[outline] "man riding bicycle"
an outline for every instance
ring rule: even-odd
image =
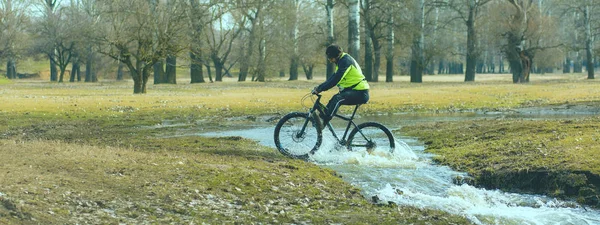
[[[334,74],[327,80],[313,89],[312,93],[315,94],[328,90],[335,86],[339,87],[339,93],[334,95],[329,101],[324,112],[327,114],[321,116],[323,120],[323,125],[326,125],[330,121],[337,111],[340,105],[355,105],[367,103],[369,99],[369,85],[366,80],[359,65],[353,57],[343,51],[340,46],[334,44],[327,47],[326,51],[326,55],[329,61],[336,64],[336,69]]]

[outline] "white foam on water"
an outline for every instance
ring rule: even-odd
[[[394,187],[388,183],[385,187],[375,192],[379,199],[383,202],[395,202],[399,204],[413,206],[421,208],[431,208],[446,211],[453,214],[464,215],[472,221],[478,224],[570,224],[578,225],[582,224],[600,224],[600,217],[597,211],[589,210],[588,211],[571,203],[566,202],[541,196],[537,196],[507,193],[496,190],[488,190],[477,188],[464,184],[460,186],[456,185],[449,188],[444,192],[436,194],[428,193],[401,187]]]
[[[323,140],[321,145],[317,152],[309,158],[310,160],[318,164],[326,165],[345,164],[352,164],[373,167],[398,167],[413,166],[417,163],[418,157],[407,144],[399,140],[395,141],[395,147],[392,152],[388,147],[377,147],[373,152],[369,153],[365,151],[349,151],[344,147],[339,145],[334,137],[328,132],[323,135]]]

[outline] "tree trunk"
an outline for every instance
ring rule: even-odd
[[[193,52],[191,50],[189,54],[191,59],[190,72],[191,82],[189,83],[205,83],[203,75],[203,70],[202,72],[203,67],[200,61],[200,57]]]
[[[150,76],[150,66],[147,66],[144,62],[140,61],[136,61],[136,64],[134,68],[131,62],[127,63],[128,66],[131,72],[129,73],[131,74],[134,81],[134,94],[142,94],[146,93],[146,87],[149,76]],[[151,67],[154,67],[156,63],[154,63]]]
[[[143,93],[143,83],[142,79],[143,73],[142,75],[142,70],[132,70],[131,73],[134,83],[134,94],[138,94]]]
[[[266,42],[264,39],[260,41],[259,46],[259,59],[257,71],[257,77],[256,81],[263,82],[265,81],[266,65]]]
[[[566,56],[564,61],[563,62],[563,73],[569,73],[571,72],[571,68],[570,63],[571,65],[570,58],[567,56]],[[567,53],[568,55],[568,52]]]
[[[300,1],[299,0],[295,0],[293,1],[294,7],[294,12],[292,16],[294,17],[292,29],[290,33],[292,44],[292,52],[290,58],[290,67],[289,76],[290,74],[289,80],[297,80],[298,78],[299,68],[298,70],[299,64],[298,42],[299,36],[298,38],[299,28],[299,23],[298,18],[300,14],[300,8],[299,10],[300,5]]]
[[[585,34],[585,39],[586,63],[586,68],[588,75],[587,79],[594,79],[594,60],[592,52],[593,50],[593,38],[592,34],[591,23],[590,6],[586,4],[584,12]]]
[[[54,81],[53,82],[58,80],[58,71],[56,63],[51,59],[50,62],[50,81]],[[55,57],[55,53],[51,53],[49,57]]]
[[[96,70],[95,61],[95,54],[91,47],[89,47],[88,50],[88,55],[86,61],[86,74],[84,82],[97,82]]]
[[[79,75],[79,69],[80,67],[79,60],[80,59],[76,58],[73,60],[72,67],[70,77],[70,82],[75,82],[76,77],[80,76]]]
[[[573,65],[573,73],[582,73],[583,69],[582,69],[583,67],[581,57],[579,53],[580,52],[575,52],[575,59]]]
[[[359,0],[349,0],[348,2],[349,6],[348,11],[348,19],[349,17],[348,26],[348,53],[357,60],[359,59],[360,47],[360,9]]]
[[[56,53],[56,49],[54,48],[53,48],[48,55],[48,56],[50,60],[50,81],[55,82],[53,81],[57,81],[58,72],[57,69],[55,61],[53,61],[54,58]],[[55,15],[54,12],[55,7],[57,2],[54,0],[45,0],[44,3],[45,3],[46,15],[46,20],[50,21],[54,20]],[[56,37],[49,37],[50,39],[54,39]]]
[[[205,66],[207,70],[207,74],[209,78],[209,80],[212,84],[213,83],[213,79],[210,66],[207,62],[207,64],[205,64]]]
[[[81,73],[81,64],[80,62],[77,69],[76,78],[77,82],[81,82],[82,78]]]
[[[520,60],[509,60],[509,64],[510,64],[513,81],[513,83],[518,83],[520,82],[520,78],[523,71],[522,69],[522,65]]]
[[[238,81],[245,81],[247,77],[249,70],[249,68],[253,53],[254,49],[254,43],[256,39],[256,34],[257,24],[259,19],[260,13],[260,8],[256,12],[254,18],[250,18],[252,21],[248,39],[248,45],[244,47],[246,48],[246,52],[241,62],[240,72],[238,77]]]
[[[140,92],[144,94],[147,93],[147,85],[150,75],[150,66],[147,66],[142,63],[143,67],[142,66],[143,70],[142,76],[143,74],[142,81],[142,92]]]
[[[66,65],[59,66],[60,71],[59,72],[59,78],[58,82],[61,83],[62,83],[64,79],[64,75],[66,71],[66,66],[68,65],[64,64]]]
[[[364,64],[363,71],[362,71],[367,81],[372,81],[373,61],[373,53],[372,42],[370,37],[365,38],[365,47]],[[369,30],[368,33],[370,33]]]
[[[386,82],[393,82],[394,68],[394,29],[393,25],[394,23],[393,16],[390,12],[389,17],[389,21],[387,39],[386,63]]]
[[[367,81],[373,81],[373,42],[374,28],[370,22],[370,10],[371,4],[370,0],[363,0],[363,8],[364,8],[363,12],[364,18],[363,20],[366,33],[365,45],[364,58],[364,62],[363,73]]]
[[[216,82],[220,82],[222,81],[223,73],[222,74],[224,66],[222,61],[218,56],[218,52],[211,52],[211,58],[213,62],[215,69],[215,80]]]
[[[374,82],[378,82],[379,81],[378,76],[379,78],[379,70],[381,63],[381,50],[382,46],[380,45],[378,40],[375,38],[374,42],[373,40],[374,52],[374,59],[373,68],[372,73],[373,71],[372,79]]]
[[[88,52],[88,56],[86,60],[86,70],[84,82],[92,82],[92,73],[93,59],[92,52]]]
[[[164,61],[161,59],[153,65],[154,75],[154,84],[160,84],[165,83],[166,79],[165,77],[164,66]]]
[[[595,79],[594,70],[595,70],[594,65],[594,60],[592,54],[592,50],[591,48],[587,48],[586,51],[587,58],[586,69],[588,74],[587,79]],[[590,43],[589,45],[591,45]]]
[[[16,79],[17,77],[16,68],[16,64],[14,60],[9,58],[7,62],[7,78],[10,79]]]
[[[302,64],[303,70],[305,74],[307,80],[312,80],[313,78],[313,73],[314,65],[312,64],[308,65],[304,64]]]
[[[475,67],[477,63],[478,59],[477,49],[476,45],[477,41],[475,27],[475,16],[474,7],[470,7],[469,10],[468,18],[466,22],[467,28],[467,50],[466,63],[465,82],[470,82],[475,81]],[[471,0],[469,2],[473,1],[475,0]]]
[[[334,43],[334,28],[333,15],[333,11],[334,7],[333,0],[327,0],[326,10],[327,12],[327,46],[328,46]],[[326,72],[326,78],[328,79],[334,72],[335,65],[332,63],[327,59],[326,60],[326,65],[327,63]]]
[[[292,56],[290,66],[290,75],[289,79],[290,81],[294,80],[298,80],[298,73],[299,61],[299,57],[297,56]]]
[[[124,79],[123,68],[124,67],[122,62],[119,62],[117,73],[117,75],[116,80],[118,81],[122,81]]]
[[[418,13],[415,13],[414,18],[415,23],[418,27],[418,31],[417,31],[413,41],[412,50],[411,62],[410,69],[410,82],[417,83],[421,83],[423,74],[424,66],[423,46],[424,44],[424,17],[425,13],[424,8],[424,0],[417,0],[419,7]]]
[[[6,78],[11,79],[13,79],[12,70],[12,68],[11,70],[12,66],[10,60],[8,60],[6,66]]]
[[[504,58],[501,54],[499,57],[498,63],[499,67],[498,65],[499,69],[498,67],[498,73],[504,73],[505,71]]]
[[[165,83],[172,84],[176,84],[176,75],[177,57],[175,56],[169,55],[166,60]]]

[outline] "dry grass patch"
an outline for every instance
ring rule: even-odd
[[[0,111],[17,113],[36,112],[48,113],[57,116],[67,115],[76,116],[117,116],[129,112],[173,114],[170,112],[208,116],[234,116],[279,113],[302,110],[301,98],[310,92],[311,88],[317,85],[318,81],[279,81],[263,83],[252,82],[240,83],[217,83],[165,85],[150,85],[148,94],[140,95],[133,95],[131,82],[85,83],[72,83],[54,84],[42,82],[32,83],[18,83],[3,87],[2,99],[4,103],[0,107]],[[474,83],[454,82],[440,82],[416,84],[399,82],[393,83],[372,83],[371,102],[360,109],[365,114],[374,114],[384,112],[451,112],[469,110],[505,110],[516,107],[596,101],[600,101],[600,83],[594,80],[573,80],[568,78],[534,82],[527,84],[513,84],[509,82],[494,80]],[[327,91],[323,99],[328,99],[336,91]]]

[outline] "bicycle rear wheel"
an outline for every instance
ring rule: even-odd
[[[383,125],[378,123],[372,122],[369,122],[360,124],[351,131],[348,137],[347,147],[351,151],[364,151],[371,152],[375,150],[382,151],[386,151],[393,152],[395,147],[395,141],[393,136],[391,132]]]
[[[278,150],[283,154],[289,157],[307,160],[310,154],[313,154],[320,146],[322,139],[321,130],[317,128],[316,122],[312,118],[308,116],[308,113],[295,112],[286,115],[279,121],[275,128],[274,137],[275,144]],[[306,127],[303,126],[306,122]]]

